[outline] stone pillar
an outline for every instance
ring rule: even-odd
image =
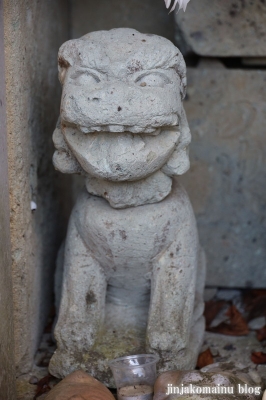
[[[13,300],[12,283],[11,260],[10,229],[9,214],[10,216],[9,199],[8,174],[7,145],[6,108],[5,95],[6,97],[5,82],[4,45],[3,14],[3,4],[0,0],[0,172],[0,230],[1,234],[0,243],[0,331],[0,388],[1,398],[8,400],[16,400],[15,387],[14,343],[13,320]]]
[[[68,214],[67,205],[72,200],[62,203],[62,197],[67,197],[70,184],[59,179],[51,164],[52,150],[50,132],[57,118],[57,108],[60,102],[60,86],[57,82],[57,65],[56,61],[58,48],[68,37],[68,13],[67,2],[63,0],[38,1],[34,0],[4,0],[4,28],[7,119],[8,168],[10,197],[10,218],[14,313],[15,358],[18,375],[30,370],[33,360],[53,299],[53,278],[56,253],[65,230],[64,221]]]

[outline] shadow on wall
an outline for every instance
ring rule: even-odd
[[[133,28],[144,33],[152,33],[165,37],[174,42],[174,14],[166,12],[165,5],[163,0],[113,0],[102,0],[96,3],[92,0],[71,0],[71,12],[72,16],[71,27],[71,34],[72,38],[77,38],[91,31],[106,30],[124,27]]]

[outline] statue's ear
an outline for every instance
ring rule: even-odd
[[[180,137],[180,145],[182,142],[182,147],[186,147],[190,144],[191,140],[191,134],[187,119],[186,113],[182,103],[181,115],[179,117],[179,123],[181,136]]]
[[[181,98],[183,101],[186,95],[187,82],[186,71],[186,65],[183,56],[178,48],[176,48],[176,54],[172,60],[170,60],[169,67],[174,68],[180,79],[180,90]]]
[[[76,61],[79,53],[78,48],[78,40],[69,40],[62,45],[59,50],[58,57],[58,63],[59,79],[62,85],[64,82],[65,76],[68,68],[73,65]]]
[[[59,80],[62,85],[64,84],[65,77],[67,70],[70,65],[66,60],[61,57],[59,58],[58,59],[58,76]]]
[[[189,152],[188,147],[191,141],[191,135],[187,120],[186,114],[182,104],[181,113],[179,117],[180,138],[177,146],[167,163],[163,166],[162,170],[166,175],[171,176],[175,176],[184,174],[188,170],[190,166],[189,156]]]
[[[65,140],[61,130],[61,122],[59,117],[56,128],[53,134],[53,140],[56,150],[53,156],[53,163],[56,169],[64,173],[70,174],[75,173],[82,174],[83,170],[71,151],[68,146]]]

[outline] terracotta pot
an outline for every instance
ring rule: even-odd
[[[109,390],[102,384],[97,380],[83,371],[79,370],[70,374],[51,390],[48,394],[45,400],[115,400],[113,396]]]

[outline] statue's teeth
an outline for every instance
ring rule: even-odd
[[[82,126],[79,127],[79,128],[81,132],[86,133],[90,132],[91,131],[90,128]]]
[[[128,131],[134,133],[142,133],[144,129],[143,127],[133,126],[129,126],[125,129]]]
[[[95,126],[90,128],[91,130],[91,132],[97,132],[106,131],[105,127],[99,126]]]
[[[113,125],[103,125],[101,126],[79,126],[79,130],[83,133],[88,134],[86,133],[101,132],[107,132],[118,133],[129,132],[137,134],[140,133],[145,133],[149,134],[158,135],[161,131],[163,129],[156,127],[145,127],[135,126]]]
[[[109,125],[109,131],[112,132],[124,132],[125,130],[124,126],[122,125]]]

